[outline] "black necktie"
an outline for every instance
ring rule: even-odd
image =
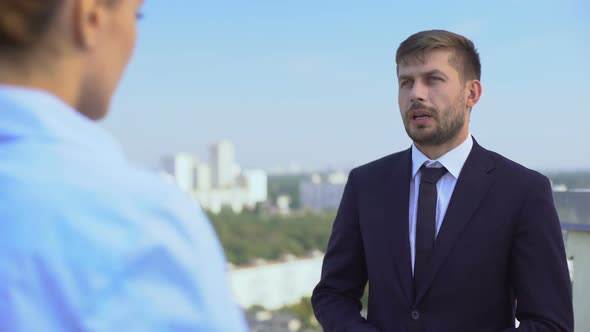
[[[432,168],[421,166],[421,176],[417,209],[415,249],[414,276],[414,286],[417,291],[418,285],[421,278],[426,270],[435,242],[437,194],[436,184],[441,177],[447,173],[447,169],[443,167],[439,168]]]

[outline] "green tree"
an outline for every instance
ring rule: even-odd
[[[309,213],[298,215],[283,216],[259,214],[252,212],[236,214],[230,211],[225,210],[218,214],[211,214],[209,217],[216,231],[224,249],[229,262],[238,265],[246,264],[256,258],[275,260],[286,254],[301,256],[313,250],[325,251],[336,212]]]

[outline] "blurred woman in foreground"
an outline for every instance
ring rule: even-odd
[[[0,331],[246,331],[243,315],[231,299],[225,275],[225,260],[217,239],[205,215],[189,197],[154,175],[134,168],[126,161],[118,144],[94,122],[107,114],[111,98],[133,51],[136,37],[136,20],[142,4],[140,0],[0,0]]]

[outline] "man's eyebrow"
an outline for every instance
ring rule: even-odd
[[[422,77],[426,76],[430,76],[437,75],[442,76],[447,79],[448,79],[448,75],[447,75],[443,72],[437,69],[433,69],[435,70],[432,70],[420,73],[416,75],[411,75],[405,74],[399,75],[398,80],[413,79],[417,76],[422,76]]]
[[[448,78],[448,75],[447,75],[443,72],[437,69],[435,69],[430,71],[429,71],[422,74],[422,75],[427,76],[437,75],[442,76],[445,78]]]

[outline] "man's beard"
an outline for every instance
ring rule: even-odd
[[[439,112],[434,108],[426,106],[420,102],[414,102],[406,113],[405,129],[409,137],[417,144],[424,146],[438,146],[446,143],[452,140],[459,135],[465,123],[465,118],[461,111],[459,110],[462,104],[458,101],[455,105],[451,105],[444,112]],[[417,126],[418,130],[411,131],[410,126],[410,110],[426,110],[431,114],[435,127],[432,131],[425,133],[420,130],[420,126]]]

